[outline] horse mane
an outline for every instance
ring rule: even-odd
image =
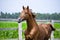
[[[33,12],[32,15],[34,19],[36,16]]]
[[[36,16],[32,11],[32,9],[30,9],[31,13],[34,19]]]

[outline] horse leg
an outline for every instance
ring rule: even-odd
[[[25,40],[31,40],[33,39],[29,39],[25,38]]]
[[[34,40],[29,36],[31,35],[27,35],[26,37],[25,35],[25,40]]]
[[[46,40],[48,40],[48,38],[43,39]]]

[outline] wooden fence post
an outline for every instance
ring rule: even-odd
[[[22,23],[19,23],[18,26],[19,38],[19,40],[22,40]]]
[[[54,40],[54,31],[52,31],[51,36],[51,40]],[[54,28],[54,20],[52,20],[52,25]]]

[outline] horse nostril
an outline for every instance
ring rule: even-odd
[[[18,23],[22,22],[24,20],[22,19],[18,19]]]
[[[20,23],[20,19],[18,19],[18,23]]]

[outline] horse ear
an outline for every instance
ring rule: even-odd
[[[27,6],[27,9],[29,9],[29,6]]]
[[[23,11],[25,9],[23,5]]]

